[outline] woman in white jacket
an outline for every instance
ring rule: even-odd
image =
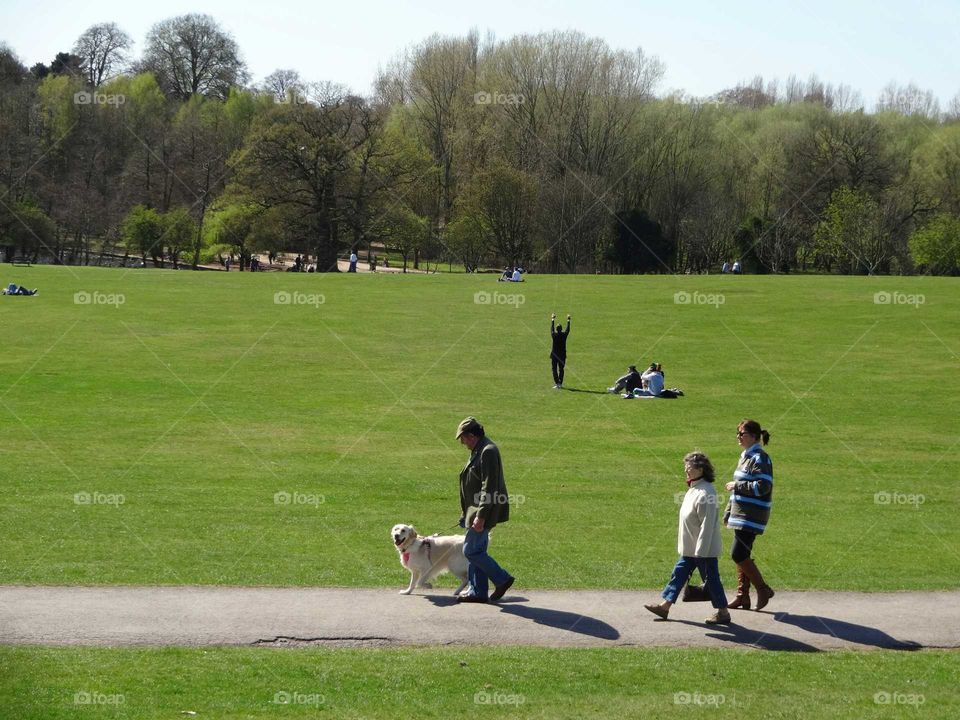
[[[684,459],[687,489],[680,509],[678,539],[678,551],[681,556],[674,568],[672,575],[662,594],[663,602],[655,605],[645,605],[646,609],[663,619],[667,619],[670,607],[676,602],[682,589],[695,569],[699,569],[705,580],[705,585],[716,613],[705,620],[706,624],[728,624],[731,620],[718,568],[718,558],[722,552],[717,491],[713,484],[715,477],[714,469],[708,457],[701,452],[695,451],[686,455]]]

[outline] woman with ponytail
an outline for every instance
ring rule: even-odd
[[[738,583],[736,596],[727,607],[734,609],[750,609],[751,603],[749,592],[751,583],[757,588],[757,610],[764,608],[775,593],[766,583],[751,556],[754,540],[765,531],[772,507],[773,471],[772,460],[763,448],[769,441],[769,433],[754,420],[745,419],[737,427],[737,438],[742,452],[732,481],[725,486],[731,493],[724,516],[724,524],[734,530],[735,536],[732,549],[732,559],[736,563]]]

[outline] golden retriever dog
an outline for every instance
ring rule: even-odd
[[[407,595],[417,588],[431,588],[429,581],[443,572],[449,572],[459,578],[462,584],[453,592],[457,596],[468,584],[468,562],[463,554],[464,535],[454,535],[421,537],[413,525],[397,524],[391,529],[391,538],[399,553],[402,566],[411,573],[410,585],[399,593]]]

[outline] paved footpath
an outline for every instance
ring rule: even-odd
[[[205,645],[365,647],[463,645],[529,645],[553,647],[621,646],[730,647],[798,650],[960,648],[960,592],[886,593],[779,592],[764,611],[732,611],[732,626],[705,626],[702,621],[712,611],[708,603],[680,603],[673,607],[669,621],[660,621],[642,607],[658,599],[658,591],[557,591],[516,589],[496,605],[457,604],[447,590],[426,590],[407,597],[386,589],[195,587],[86,587],[0,586],[0,644],[201,646]]]

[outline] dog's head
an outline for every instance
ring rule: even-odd
[[[395,546],[401,550],[405,550],[418,536],[417,530],[413,526],[404,524],[396,524],[391,531],[391,537]]]

